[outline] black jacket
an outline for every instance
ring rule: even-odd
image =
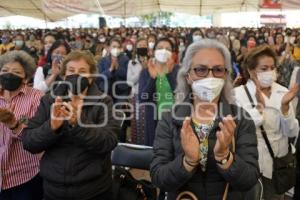
[[[217,166],[214,156],[213,149],[216,142],[216,133],[220,119],[220,115],[217,117],[212,130],[209,136],[209,145],[207,166],[205,174],[199,167],[190,173],[186,171],[183,165],[183,152],[180,139],[180,132],[184,118],[191,115],[191,107],[186,104],[192,101],[187,99],[184,103],[175,107],[173,114],[167,112],[158,124],[156,131],[156,135],[154,143],[154,158],[152,162],[150,172],[153,183],[160,188],[168,192],[168,200],[174,200],[181,191],[190,191],[197,195],[200,200],[221,200],[225,189],[226,181],[230,184],[228,200],[239,200],[244,199],[245,192],[255,185],[259,176],[257,142],[255,126],[248,113],[238,107],[229,105],[225,100],[221,100],[219,107],[219,113],[223,113],[222,116],[226,116],[230,113],[233,117],[237,113],[242,112],[247,115],[247,120],[242,116],[235,120],[237,125],[235,134],[236,146],[236,151],[233,163],[228,170],[223,170]]]
[[[103,127],[81,127],[78,125],[72,128],[66,120],[62,126],[55,134],[50,127],[50,108],[54,100],[50,95],[45,95],[42,99],[35,117],[30,120],[28,126],[24,131],[22,138],[24,148],[32,153],[37,153],[44,152],[40,167],[40,173],[44,180],[44,189],[46,198],[58,200],[85,200],[90,199],[102,193],[106,193],[111,187],[112,182],[111,165],[111,152],[117,144],[117,134],[119,130],[119,122],[113,119],[112,114],[112,101],[110,97],[105,96],[100,92],[94,83],[88,90],[88,97],[94,96],[97,99],[85,99],[81,117],[82,123],[90,125],[105,123]]]

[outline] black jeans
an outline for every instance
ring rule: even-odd
[[[1,191],[0,196],[0,200],[42,200],[43,198],[43,183],[42,178],[38,175],[34,177],[34,178],[27,182],[21,185],[8,189]]]

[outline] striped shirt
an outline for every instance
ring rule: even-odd
[[[3,190],[18,186],[29,181],[39,173],[39,162],[42,154],[36,154],[34,155],[23,149],[22,142],[20,138],[22,131],[18,134],[14,134],[10,129],[0,122],[0,149],[1,171],[1,179],[0,184],[2,184],[1,188]],[[10,103],[15,105],[14,113],[17,120],[22,117],[26,117],[30,118],[33,117],[40,103],[40,101],[42,94],[40,91],[24,86],[16,96],[12,98],[11,102],[6,101],[3,96],[0,96],[0,107],[7,107]]]

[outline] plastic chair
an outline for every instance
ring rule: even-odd
[[[112,164],[116,166],[128,167],[133,168],[147,170],[149,170],[151,161],[152,161],[153,155],[153,151],[152,147],[148,146],[141,145],[137,145],[126,143],[119,143],[117,147],[113,150],[112,155]]]
[[[153,156],[153,151],[152,147],[140,145],[136,145],[127,143],[119,143],[116,148],[112,151],[112,155],[113,175],[113,190],[114,192],[113,199],[127,199],[125,200],[138,199],[135,197],[139,196],[139,199],[144,199],[155,200],[157,197],[157,190],[155,186],[150,182],[144,179],[140,179],[138,180],[133,177],[128,168],[132,168],[144,170],[149,170],[150,166]]]

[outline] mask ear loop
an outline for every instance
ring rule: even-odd
[[[187,74],[188,78],[191,80],[192,84],[194,81],[191,77],[189,71]]]
[[[190,79],[191,83],[191,85],[194,81],[191,77],[190,73],[187,73],[187,77]],[[189,95],[189,98],[192,99],[193,99],[193,93],[192,91]]]

